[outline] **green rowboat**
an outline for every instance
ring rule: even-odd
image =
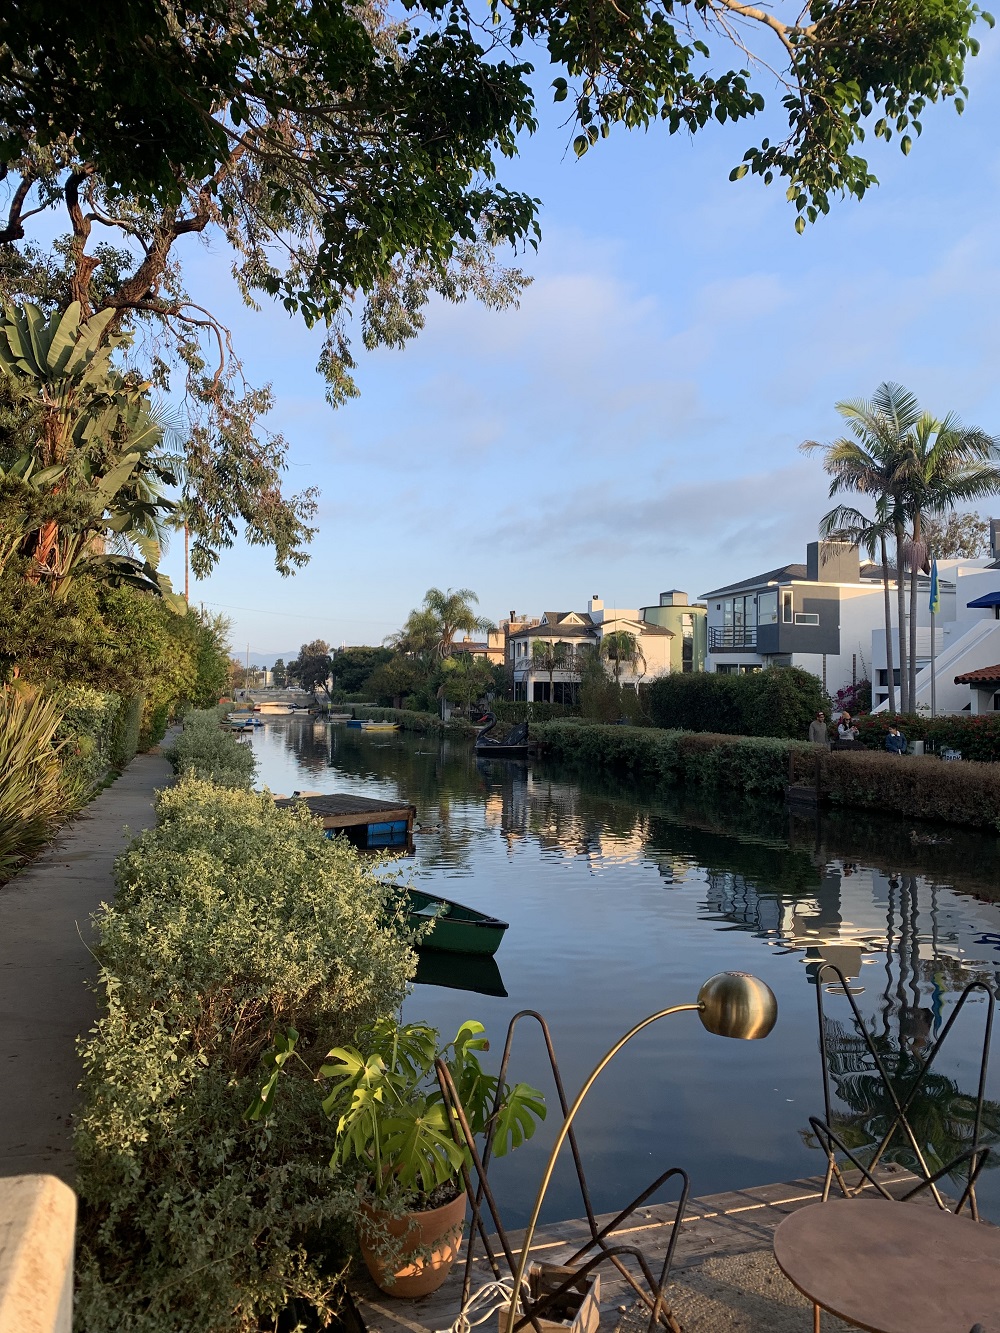
[[[491,956],[495,954],[508,927],[508,923],[453,901],[410,887],[404,887],[402,891],[407,905],[408,924],[415,929],[425,925],[430,920],[434,920],[433,930],[420,942],[419,948],[456,953]]]

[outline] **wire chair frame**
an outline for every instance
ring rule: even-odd
[[[591,1237],[563,1263],[574,1270],[563,1282],[529,1304],[525,1293],[521,1294],[525,1312],[515,1325],[515,1333],[530,1323],[536,1333],[542,1333],[538,1317],[564,1294],[603,1263],[610,1261],[650,1311],[649,1333],[660,1323],[671,1333],[682,1333],[664,1296],[691,1184],[687,1172],[674,1166],[665,1171],[604,1226],[598,1225],[575,1132],[571,1125],[567,1137]],[[471,1290],[477,1234],[496,1280],[504,1276],[484,1212],[484,1204],[511,1275],[517,1271],[518,1260],[504,1224],[488,1175],[498,1117],[516,1028],[522,1019],[534,1020],[541,1030],[563,1120],[570,1110],[549,1028],[541,1014],[530,1009],[515,1013],[509,1024],[498,1075],[497,1089],[481,1154],[447,1064],[439,1058],[434,1065],[455,1143],[469,1154],[473,1170],[464,1162],[461,1172],[472,1215],[463,1282],[462,1307],[467,1303]],[[665,1257],[658,1277],[654,1274],[644,1253],[637,1246],[608,1243],[614,1231],[674,1176],[682,1184]],[[625,1256],[634,1260],[641,1271],[645,1287],[623,1262]],[[598,1252],[581,1264],[580,1260],[596,1247]]]
[[[823,1084],[824,1118],[810,1116],[810,1124],[828,1158],[822,1196],[826,1202],[835,1177],[846,1198],[858,1195],[869,1185],[887,1200],[906,1200],[928,1189],[940,1210],[951,1211],[937,1184],[963,1163],[969,1162],[969,1178],[953,1212],[960,1214],[967,1203],[973,1220],[980,1221],[975,1192],[975,1184],[991,1154],[991,1148],[980,1146],[981,1132],[996,996],[992,988],[983,981],[972,981],[964,988],[944,1026],[902,1097],[898,1094],[851,991],[848,979],[836,965],[824,962],[815,975]],[[970,994],[979,989],[988,997],[971,1145],[938,1171],[931,1171],[907,1115]],[[869,1162],[863,1162],[832,1128],[833,1114],[824,994],[826,974],[834,974],[850,1005],[856,1025],[892,1105],[893,1118]],[[925,1178],[902,1196],[892,1196],[874,1174],[897,1129],[902,1130]],[[838,1150],[861,1172],[862,1179],[854,1189],[850,1188],[835,1155]]]

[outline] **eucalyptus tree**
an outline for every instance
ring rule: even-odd
[[[954,511],[944,515],[931,515],[923,520],[923,535],[929,549],[936,558],[950,558],[973,559],[986,556],[990,549],[990,522],[979,513]]]
[[[842,401],[835,406],[851,433],[825,445],[807,440],[800,446],[804,451],[823,450],[823,467],[831,477],[829,493],[831,497],[848,492],[867,495],[874,501],[879,521],[890,525],[895,543],[898,652],[900,675],[900,711],[911,711],[907,669],[906,607],[903,574],[909,504],[907,485],[909,437],[922,416],[915,396],[898,384],[883,381],[869,400]],[[887,624],[887,642],[891,629]]]
[[[569,107],[577,156],[592,150],[617,125],[679,133],[764,115],[776,73],[788,133],[752,143],[730,175],[783,181],[800,231],[844,194],[861,198],[877,179],[858,150],[868,132],[908,153],[928,104],[948,100],[962,110],[966,60],[979,49],[973,28],[990,17],[968,0],[915,5],[909,0],[823,0],[790,20],[742,0],[492,0],[480,10],[461,0],[406,0],[396,13],[372,0],[131,0],[113,11],[59,0],[9,0],[0,10],[0,177],[9,187],[0,241],[0,287],[10,297],[36,299],[47,310],[78,302],[84,319],[111,310],[110,332],[130,329],[138,338],[132,354],[160,389],[182,389],[191,414],[185,461],[199,505],[193,516],[191,564],[205,575],[242,527],[251,543],[271,546],[282,574],[306,562],[316,492],[283,493],[287,443],[264,423],[273,401],[269,386],[246,385],[229,331],[201,289],[189,290],[182,265],[194,239],[213,240],[226,254],[245,303],[275,302],[326,331],[317,363],[333,405],[355,394],[352,329],[366,346],[399,346],[419,332],[431,296],[503,306],[516,302],[526,278],[498,261],[497,246],[537,244],[539,201],[498,181],[498,167],[537,126],[529,51],[549,60],[554,100]]]

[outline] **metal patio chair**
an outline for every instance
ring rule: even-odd
[[[662,1173],[609,1222],[601,1226],[595,1214],[575,1133],[570,1127],[567,1138],[585,1211],[589,1237],[563,1264],[573,1270],[560,1284],[551,1286],[534,1301],[522,1292],[523,1311],[514,1328],[521,1331],[529,1322],[537,1333],[542,1333],[539,1321],[545,1311],[601,1265],[609,1262],[629,1284],[650,1312],[649,1333],[660,1323],[670,1333],[682,1333],[664,1295],[689,1191],[688,1174],[675,1166]],[[549,1029],[542,1015],[528,1009],[515,1014],[509,1025],[499,1072],[496,1104],[481,1154],[450,1073],[442,1059],[436,1062],[437,1076],[457,1145],[468,1150],[473,1168],[463,1167],[462,1173],[472,1217],[465,1262],[462,1301],[463,1310],[470,1298],[477,1241],[479,1237],[495,1280],[513,1276],[517,1269],[517,1247],[512,1244],[489,1180],[488,1170],[492,1155],[495,1119],[507,1072],[515,1030],[522,1018],[536,1021],[541,1030],[562,1117],[568,1116],[569,1106]],[[675,1176],[681,1187],[665,1257],[657,1277],[639,1246],[614,1243],[614,1232],[662,1187]],[[625,1265],[626,1257],[634,1261],[641,1273],[641,1279]],[[506,1262],[507,1274],[501,1268],[501,1257]],[[491,1235],[487,1214],[495,1234]]]
[[[810,1125],[828,1158],[822,1198],[827,1201],[834,1178],[846,1197],[852,1197],[871,1187],[886,1199],[904,1201],[928,1190],[939,1208],[960,1214],[967,1203],[973,1219],[980,1221],[974,1185],[990,1157],[991,1149],[982,1145],[984,1103],[996,997],[991,987],[981,981],[970,982],[961,993],[939,1036],[930,1046],[924,1058],[913,1057],[914,1068],[902,1089],[890,1074],[855,1001],[848,979],[835,965],[826,962],[818,968],[815,976],[823,1076],[824,1117],[810,1116]],[[972,1105],[971,1128],[968,1146],[935,1170],[927,1162],[926,1145],[921,1145],[909,1117],[917,1097],[971,993],[981,990],[987,998],[977,1093]],[[843,990],[852,1011],[857,1032],[875,1069],[890,1121],[867,1161],[860,1156],[870,1150],[849,1147],[834,1125],[831,1085],[829,1036],[831,1028],[825,1013],[824,992],[827,985]],[[875,1173],[897,1133],[907,1147],[918,1183],[901,1195],[890,1193]],[[946,1177],[967,1166],[968,1175],[962,1193],[954,1207],[937,1186]],[[845,1160],[861,1173],[857,1185],[849,1185],[844,1176]]]

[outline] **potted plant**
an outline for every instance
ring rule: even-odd
[[[361,1253],[376,1285],[389,1294],[407,1299],[428,1294],[444,1283],[458,1253],[464,1227],[466,1201],[461,1170],[469,1154],[455,1142],[433,1066],[439,1055],[448,1066],[474,1134],[486,1134],[497,1098],[498,1079],[482,1069],[478,1053],[490,1048],[481,1022],[465,1021],[451,1043],[441,1047],[438,1030],[423,1023],[400,1024],[388,1017],[367,1026],[358,1035],[359,1045],[333,1048],[318,1074],[330,1083],[321,1108],[334,1126],[335,1142],[330,1167],[357,1172],[359,1196],[358,1237]],[[546,1114],[542,1093],[526,1084],[504,1085],[496,1113],[492,1153],[498,1157],[523,1144]],[[277,1075],[294,1052],[296,1033],[280,1038],[266,1058],[273,1071],[248,1117],[255,1119],[269,1111]]]

